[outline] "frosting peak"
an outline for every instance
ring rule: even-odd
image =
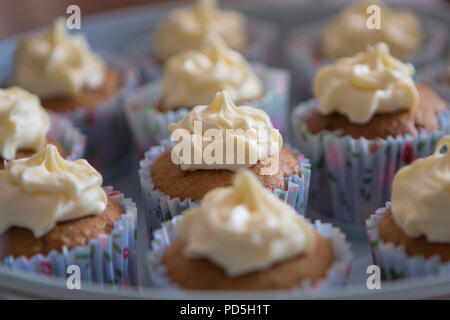
[[[193,6],[176,10],[169,15],[167,19],[157,26],[154,35],[154,48],[156,56],[160,61],[164,61],[171,56],[188,50],[200,48],[208,32],[212,32],[216,33],[225,40],[228,45],[235,50],[242,51],[247,41],[246,30],[246,22],[245,17],[235,11],[225,10],[219,10],[215,0],[197,0]]]
[[[18,87],[11,87],[7,89],[0,89],[0,147],[1,157],[5,160],[15,159],[16,153],[19,149],[31,149],[37,151],[45,143],[47,133],[50,127],[50,120],[48,115],[41,105],[38,97]]]
[[[289,206],[263,187],[254,175],[248,171],[242,171],[235,176],[233,187],[215,189],[206,194],[200,206],[186,211],[179,225],[179,236],[187,243],[183,254],[192,258],[206,258],[223,268],[229,276],[237,276],[254,271],[265,269],[278,262],[294,257],[314,248],[315,230]]]
[[[198,105],[177,123],[170,124],[168,128],[173,140],[177,140],[181,135],[183,139],[180,143],[180,147],[183,147],[183,140],[187,138],[192,147],[193,156],[188,163],[183,161],[183,157],[180,157],[177,144],[171,152],[176,164],[180,164],[181,170],[212,169],[226,169],[232,171],[237,171],[243,168],[248,168],[255,164],[258,160],[261,161],[278,154],[282,147],[282,137],[278,130],[274,129],[268,115],[262,110],[247,106],[236,107],[229,94],[225,91],[217,92],[213,101],[208,105]],[[206,151],[216,143],[223,143],[220,147],[223,157],[212,163],[205,158],[212,153]],[[202,155],[201,161],[194,162],[196,152]]]
[[[38,95],[42,98],[74,96],[86,89],[96,89],[103,83],[106,67],[100,57],[91,51],[86,40],[81,34],[71,35],[67,32],[64,19],[58,18],[50,30],[26,37],[20,40],[15,55],[15,64],[14,83]]]
[[[49,144],[31,157],[9,161],[4,171],[0,171],[0,234],[12,226],[23,227],[31,230],[37,238],[42,236],[54,227],[57,222],[70,220],[90,215],[99,215],[106,209],[107,199],[106,194],[101,187],[102,181],[101,175],[83,159],[72,162],[64,159],[59,154],[56,147]]]
[[[213,99],[216,92],[223,90],[227,90],[233,100],[242,102],[254,100],[262,96],[263,92],[262,84],[245,59],[241,54],[229,48],[223,40],[215,34],[210,33],[206,39],[204,44],[199,50],[191,50],[172,56],[167,62],[165,66],[165,71],[162,82],[163,99],[164,107],[170,109],[176,109],[182,107],[186,107],[190,108],[197,105],[205,104]]]
[[[419,159],[398,171],[394,178],[392,189],[392,205],[391,210],[396,223],[403,229],[408,236],[413,237],[425,236],[431,242],[450,242],[450,140],[450,136],[445,136],[438,142],[434,154],[426,158]],[[441,149],[446,146],[446,152],[441,154]]]
[[[365,49],[367,45],[372,45],[382,41],[387,43],[390,47],[394,56],[402,59],[411,57],[420,47],[423,41],[423,31],[419,20],[414,13],[407,10],[394,10],[384,5],[381,1],[370,0],[368,1],[358,1],[355,5],[348,8],[333,19],[324,29],[321,44],[321,48],[324,55],[329,58],[334,58],[346,56],[352,56]],[[373,11],[367,12],[370,5],[376,5],[379,9],[380,28],[368,29],[367,22],[371,16],[375,17]]]
[[[335,112],[343,114],[352,122],[358,124],[364,124],[370,121],[376,113],[388,113],[411,109],[417,107],[419,96],[413,80],[414,69],[412,65],[403,63],[390,55],[388,46],[384,43],[379,43],[374,46],[369,46],[366,52],[362,52],[350,58],[339,58],[335,64],[323,67],[316,75],[313,85],[313,90],[318,100],[318,111],[324,114]]]

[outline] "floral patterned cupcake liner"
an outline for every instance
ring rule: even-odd
[[[300,28],[291,32],[286,43],[286,51],[288,64],[293,75],[292,84],[292,101],[295,103],[312,97],[311,88],[315,74],[322,67],[327,64],[333,63],[334,59],[326,59],[319,54],[320,48],[320,34],[327,21],[320,21]],[[434,61],[448,52],[449,41],[446,29],[441,23],[430,18],[425,17],[421,17],[424,33],[425,42],[422,47],[422,49],[407,61],[412,63],[418,69],[431,61]]]
[[[125,61],[122,57],[108,57],[105,59],[112,68],[119,72],[123,83],[123,87],[115,96],[96,107],[92,109],[88,109],[78,108],[77,110],[60,113],[70,119],[87,137],[86,158],[97,170],[102,171],[117,161],[130,150],[131,143],[131,134],[126,121],[123,110],[123,105],[125,97],[137,86],[139,78],[137,70],[135,66]]]
[[[125,100],[125,112],[129,125],[133,132],[134,142],[139,154],[142,155],[150,147],[158,144],[161,140],[169,137],[169,133],[167,128],[169,124],[180,120],[190,111],[184,108],[174,111],[159,112],[156,108],[161,98],[161,84],[159,80],[143,86]],[[286,138],[288,130],[290,74],[286,70],[266,67],[259,64],[253,66],[256,73],[263,83],[265,94],[262,98],[245,104],[262,109],[269,115],[275,128],[279,129]]]
[[[86,137],[82,134],[78,128],[74,127],[70,120],[64,117],[54,113],[49,112],[51,122],[50,129],[48,133],[48,137],[52,140],[57,142],[64,150],[66,155],[66,159],[73,161],[82,158],[84,154],[86,143]]]
[[[431,155],[439,139],[450,132],[450,111],[444,112],[439,118],[441,130],[432,132],[420,131],[418,137],[406,136],[389,137],[385,139],[370,140],[363,138],[355,139],[348,135],[343,136],[337,132],[324,131],[318,134],[311,134],[306,127],[306,121],[309,114],[316,105],[316,99],[299,104],[294,110],[292,116],[292,128],[296,145],[310,160],[314,172],[312,176],[309,202],[311,208],[325,216],[332,217],[347,222],[363,225],[370,214],[390,199],[391,191],[391,185],[394,175],[400,168],[418,158]]]
[[[426,66],[420,70],[417,74],[417,82],[418,82],[431,87],[444,99],[450,104],[450,63],[448,59],[443,60]]]
[[[281,37],[281,31],[279,27],[270,23],[257,20],[249,17],[247,22],[249,44],[245,51],[244,55],[249,61],[261,63],[269,65],[274,64],[280,55]],[[158,79],[162,73],[162,65],[155,60],[151,53],[152,49],[151,38],[147,32],[144,36],[139,37],[135,44],[131,44],[128,55],[132,58],[132,60],[137,62],[140,67],[140,77],[143,84]]]
[[[379,236],[379,226],[384,215],[391,205],[388,201],[385,207],[378,209],[366,222],[367,233],[372,252],[372,256],[374,264],[379,266],[381,270],[381,276],[383,280],[391,280],[415,277],[420,277],[432,275],[450,275],[450,262],[442,262],[438,255],[425,259],[424,256],[418,255],[412,257],[407,255],[403,246],[395,246],[391,243],[386,243],[381,240]]]
[[[24,257],[14,258],[10,256],[0,261],[0,265],[14,269],[45,275],[51,277],[66,278],[70,275],[66,273],[70,265],[79,266],[81,273],[81,278],[82,282],[118,285],[137,285],[136,249],[137,229],[137,211],[135,203],[129,198],[125,198],[123,194],[117,191],[113,191],[113,187],[104,187],[105,191],[112,200],[120,206],[123,211],[120,219],[114,222],[114,227],[110,234],[101,234],[95,239],[90,240],[86,247],[75,247],[71,249],[63,247],[61,252],[52,249],[46,257],[40,254],[35,255],[28,259]]]
[[[332,246],[334,254],[334,263],[328,271],[326,277],[313,285],[309,281],[305,281],[293,290],[307,289],[312,293],[322,292],[325,290],[346,285],[351,269],[351,263],[353,256],[350,248],[350,244],[346,241],[346,235],[337,228],[328,223],[323,223],[318,219],[313,225],[317,232],[329,240]],[[167,276],[165,267],[161,264],[165,251],[178,236],[177,226],[181,217],[178,216],[172,220],[164,223],[161,228],[154,232],[154,239],[151,243],[150,250],[147,255],[147,269],[149,274],[150,284],[152,287],[165,288],[178,288],[176,284],[172,283]]]
[[[151,148],[145,153],[145,157],[140,163],[140,168],[139,172],[144,206],[147,229],[150,239],[153,231],[161,227],[162,223],[170,220],[174,217],[181,214],[184,210],[200,204],[200,200],[193,201],[189,198],[182,201],[178,198],[172,198],[160,190],[156,189],[151,177],[151,171],[154,163],[165,150],[171,148],[172,144],[169,140],[163,140],[159,146],[155,146]],[[293,151],[299,159],[302,175],[301,177],[295,175],[285,178],[286,191],[275,189],[274,192],[278,197],[296,209],[300,214],[304,215],[307,209],[309,188],[311,173],[311,168],[309,160],[295,150]]]

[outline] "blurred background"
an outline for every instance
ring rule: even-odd
[[[82,16],[121,8],[140,5],[165,2],[176,2],[171,0],[109,0],[107,1],[101,0],[0,0],[0,40],[15,34],[32,29],[50,24],[57,16],[64,15],[68,6],[74,4],[78,5],[81,9]],[[449,10],[449,0],[395,0],[385,2],[389,3],[414,4],[428,6],[441,6]],[[340,0],[250,0],[244,0],[247,2],[295,2],[317,4],[325,2],[351,2]],[[224,4],[236,2],[243,2],[238,0],[223,0],[218,2]],[[178,0],[179,3],[187,3],[192,1],[186,0]]]

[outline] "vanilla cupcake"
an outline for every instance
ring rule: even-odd
[[[165,64],[164,73],[161,79],[145,86],[126,101],[126,110],[129,122],[134,134],[135,141],[141,152],[147,150],[149,146],[168,136],[167,125],[180,119],[191,109],[195,106],[208,104],[218,91],[226,90],[235,102],[250,104],[265,110],[273,120],[276,127],[282,129],[284,134],[287,128],[288,94],[289,75],[284,71],[278,69],[268,68],[259,65],[252,67],[241,54],[233,50],[217,35],[210,33],[202,47],[196,50],[190,50],[171,56]]]
[[[442,55],[446,50],[448,40],[445,28],[431,18],[419,17],[413,12],[404,8],[394,9],[387,7],[382,1],[372,0],[366,0],[356,2],[335,16],[327,24],[323,21],[312,23],[290,33],[287,47],[289,64],[293,68],[295,77],[294,83],[298,99],[310,96],[310,86],[315,73],[319,68],[337,58],[353,56],[359,52],[364,51],[368,45],[374,45],[380,41],[388,44],[394,57],[411,62],[417,67]]]
[[[48,114],[45,109],[41,106],[39,97],[19,87],[12,87],[0,90],[0,169],[4,169],[4,162],[14,159],[29,157],[36,152],[47,143],[51,143],[56,146],[61,154],[69,159],[74,160],[83,156],[85,144],[85,137],[71,124],[69,120],[53,115]]]
[[[369,214],[389,199],[393,175],[400,168],[417,158],[429,155],[432,151],[437,140],[449,131],[450,115],[445,102],[428,87],[414,83],[414,67],[391,56],[387,44],[380,43],[353,57],[338,59],[336,63],[322,68],[315,77],[313,87],[317,99],[302,103],[293,111],[292,122],[294,135],[299,147],[312,162],[315,172],[312,183],[312,206],[321,213],[349,222],[362,224]],[[331,201],[323,201],[323,197],[330,197]]]
[[[149,267],[151,283],[155,286],[174,286],[181,289],[196,290],[286,290],[308,286],[325,288],[344,284],[350,270],[351,254],[344,235],[330,225],[325,226],[319,222],[314,226],[296,213],[294,209],[283,202],[261,185],[256,177],[247,170],[236,175],[232,186],[216,189],[206,194],[200,206],[188,210],[181,216],[164,225],[162,229],[155,232],[155,238],[149,255]],[[322,233],[327,227],[329,232]],[[164,234],[169,236],[160,237]]]
[[[82,280],[116,284],[124,284],[136,281],[135,258],[135,241],[134,237],[136,213],[135,205],[118,192],[113,192],[111,188],[102,189],[102,176],[85,160],[68,161],[62,158],[55,146],[48,144],[31,157],[9,161],[5,169],[0,171],[1,200],[0,205],[0,258],[3,264],[9,267],[53,276],[66,277],[66,268],[70,265],[76,265],[80,268]]]
[[[366,222],[369,240],[373,251],[374,264],[381,266],[383,278],[392,279],[448,273],[450,265],[450,217],[449,213],[450,201],[450,191],[448,187],[450,183],[450,136],[445,136],[438,142],[435,152],[429,157],[417,160],[398,171],[394,178],[392,190],[392,203],[388,203],[387,207],[380,209]]]
[[[14,71],[12,77],[13,83],[26,89],[39,96],[44,107],[55,112],[69,117],[79,126],[88,137],[87,156],[96,166],[101,167],[112,161],[116,160],[128,149],[130,134],[125,122],[121,123],[122,113],[120,107],[124,92],[134,84],[134,75],[129,66],[122,66],[123,62],[112,61],[109,65],[97,54],[92,51],[83,35],[79,34],[72,35],[67,32],[64,20],[61,18],[56,20],[52,27],[39,33],[23,37],[18,42],[16,51],[14,55]],[[111,139],[115,140],[115,144],[105,143]]]
[[[305,210],[310,173],[308,161],[283,146],[282,138],[278,130],[274,128],[267,114],[262,110],[247,106],[236,106],[227,92],[218,92],[210,104],[197,106],[180,121],[169,126],[172,141],[163,141],[161,145],[150,148],[141,162],[140,175],[150,230],[160,226],[161,221],[167,220],[203,198],[206,193],[215,188],[231,185],[236,171],[247,168],[254,172],[264,186],[275,192],[303,214]]]

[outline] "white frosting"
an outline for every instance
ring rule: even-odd
[[[374,47],[369,46],[366,52],[362,52],[350,58],[339,58],[335,64],[326,66],[319,70],[314,80],[313,91],[318,100],[317,110],[321,113],[326,115],[335,112],[345,115],[351,123],[362,124],[368,123],[376,113],[390,113],[403,110],[410,110],[417,106],[419,97],[418,92],[413,80],[414,68],[411,64],[406,64],[396,59],[389,54],[389,47],[384,43],[378,43]]]
[[[282,147],[282,137],[278,130],[274,129],[268,115],[262,110],[247,106],[236,106],[226,91],[217,92],[215,99],[208,105],[200,105],[196,107],[177,123],[170,124],[168,128],[173,140],[178,140],[177,134],[183,134],[183,138],[172,150],[172,158],[175,164],[180,164],[181,170],[214,169],[226,169],[232,171],[237,171],[243,168],[249,168],[258,161],[262,161],[279,153]],[[216,143],[222,143],[223,148],[216,149],[222,151],[222,156],[213,164],[206,158],[213,153],[208,150]],[[180,155],[183,145],[183,139],[188,140],[192,152],[190,161],[184,161]],[[196,152],[202,156],[196,164],[194,160]],[[207,136],[210,131],[215,138]],[[237,157],[238,152],[242,158]]]
[[[18,150],[23,149],[39,150],[45,143],[47,133],[50,127],[50,120],[48,115],[41,105],[38,97],[18,87],[11,87],[7,89],[0,89],[0,149],[1,155],[4,160],[9,160],[14,159]]]
[[[60,156],[55,145],[47,145],[30,158],[9,161],[5,170],[0,171],[0,234],[13,226],[30,229],[36,237],[41,237],[53,228],[57,222],[71,220],[90,215],[99,215],[105,211],[107,203],[107,196],[101,187],[102,181],[101,175],[83,159],[72,162],[64,159]]]
[[[75,96],[85,89],[95,89],[101,86],[104,80],[106,69],[105,65],[100,56],[90,51],[89,45],[82,34],[68,35],[63,18],[59,18],[54,24],[52,28],[48,31],[25,37],[19,41],[15,56],[15,64],[14,83],[38,95],[42,98]]]
[[[198,50],[190,50],[177,55],[172,56],[166,63],[162,82],[163,100],[164,107],[170,109],[174,109],[182,107],[190,107],[205,104],[212,100],[217,92],[222,90],[226,90],[234,101],[244,102],[254,100],[261,97],[263,93],[263,88],[261,83],[243,56],[239,53],[230,49],[220,38],[210,33],[205,44],[205,45]]]
[[[193,6],[176,10],[170,14],[168,18],[156,27],[154,35],[154,51],[156,56],[160,61],[164,61],[173,54],[177,54],[190,49],[198,49],[202,44],[207,33],[212,32],[216,33],[224,39],[230,47],[238,51],[242,51],[247,41],[246,30],[246,22],[245,17],[235,11],[225,10],[218,10],[214,0],[197,0]]]
[[[315,231],[292,207],[280,200],[271,192],[263,187],[252,173],[248,171],[244,171],[237,174],[232,187],[214,189],[206,194],[200,206],[187,210],[183,216],[179,226],[179,235],[186,243],[184,254],[191,258],[206,258],[218,265],[230,276],[237,276],[254,271],[268,268],[272,265],[307,252],[314,248]]]
[[[444,136],[438,143],[434,154],[426,158],[419,159],[398,171],[394,178],[392,189],[392,205],[391,210],[396,223],[401,227],[408,236],[413,237],[425,236],[431,242],[450,242],[450,136]],[[446,146],[447,150],[445,154],[439,153],[443,146]]]
[[[325,57],[332,58],[348,56],[352,56],[359,52],[364,50],[368,45],[373,45],[379,42],[384,42],[389,45],[394,56],[402,59],[411,57],[422,45],[424,37],[420,21],[413,12],[406,10],[393,10],[384,5],[379,1],[370,0],[368,1],[359,1],[353,6],[345,10],[332,20],[326,27],[323,32],[321,46],[322,52]],[[367,12],[368,6],[377,5],[380,9],[380,28],[369,29],[366,22],[377,14],[373,11]]]

